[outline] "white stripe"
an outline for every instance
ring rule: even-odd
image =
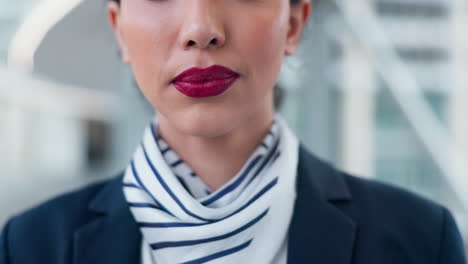
[[[161,210],[153,208],[134,207],[130,209],[137,222],[158,223],[182,222],[195,223],[207,223],[189,215],[191,213],[207,219],[221,219],[244,207],[242,211],[219,221],[200,226],[180,227],[140,227],[145,239],[149,244],[179,241],[188,241],[217,238],[217,240],[198,244],[149,250],[158,264],[179,263],[200,258],[232,248],[253,239],[249,246],[234,254],[210,261],[210,263],[276,263],[275,256],[286,256],[279,252],[285,250],[285,243],[295,197],[295,180],[297,161],[298,141],[280,119],[271,129],[273,136],[267,136],[263,139],[268,148],[259,146],[238,174],[217,191],[200,199],[194,197],[187,192],[175,175],[180,173],[189,188],[193,188],[193,184],[199,177],[192,177],[190,168],[184,163],[172,169],[168,164],[179,159],[178,154],[170,150],[163,156],[150,129],[146,129],[143,138],[143,145],[150,161],[159,173],[160,179],[156,177],[148,163],[141,147],[137,149],[133,158],[136,169],[144,187],[166,208],[175,216],[172,216]],[[257,154],[264,156],[250,171],[242,183],[230,192],[208,206],[203,206],[200,202],[216,196],[238,179]],[[140,189],[129,187],[123,187],[126,200],[131,203],[148,203],[152,201],[150,196]],[[278,138],[281,138],[278,151],[285,151],[276,161],[264,167],[258,176],[247,186]],[[247,207],[246,204],[278,176],[277,183]],[[131,170],[127,169],[124,181],[136,184],[137,182]],[[268,213],[261,219],[250,226],[249,222],[257,218],[268,209]],[[165,141],[161,140],[158,145],[164,145]],[[203,188],[202,183],[196,188]],[[167,185],[165,190],[163,184]]]

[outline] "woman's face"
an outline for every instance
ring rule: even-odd
[[[251,121],[272,117],[272,89],[278,77],[283,57],[293,53],[299,41],[302,30],[310,11],[310,4],[307,0],[296,6],[290,7],[289,0],[122,0],[122,4],[110,3],[108,9],[110,20],[120,45],[123,60],[131,66],[140,89],[147,99],[169,125],[187,134],[208,137],[215,137],[229,132],[247,121]],[[180,73],[192,67],[206,68],[215,64],[225,66],[237,72],[239,76],[229,89],[216,96],[194,98],[179,92],[171,82]]]

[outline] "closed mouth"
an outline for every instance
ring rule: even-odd
[[[219,65],[214,65],[205,69],[192,67],[175,77],[171,83],[174,85],[177,90],[187,96],[196,98],[214,96],[218,95],[230,88],[233,83],[237,80],[240,74],[226,67]]]

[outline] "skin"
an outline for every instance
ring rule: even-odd
[[[160,134],[180,156],[202,179],[212,190],[216,190],[235,176],[268,132],[274,117],[273,100],[273,88],[278,78],[283,58],[294,53],[299,43],[303,30],[311,11],[310,0],[302,0],[298,5],[290,6],[289,0],[123,0],[120,5],[114,2],[108,4],[108,16],[121,50],[123,62],[129,64],[133,71],[137,82],[144,96],[158,112]],[[219,64],[230,68],[239,73],[240,77],[225,93],[214,97],[196,98],[187,97],[175,89],[170,82],[175,76],[191,67],[205,68],[214,64]]]

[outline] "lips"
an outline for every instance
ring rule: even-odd
[[[187,96],[195,98],[207,97],[220,95],[230,88],[234,82],[238,79],[239,75],[238,73],[226,67],[219,65],[214,65],[205,69],[194,67],[190,68],[177,76],[173,79],[172,83],[178,91]]]

